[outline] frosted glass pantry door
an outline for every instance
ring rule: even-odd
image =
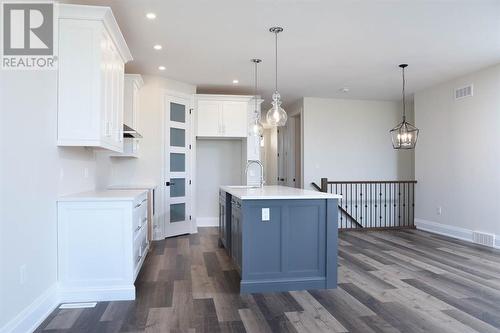
[[[191,192],[190,188],[191,172],[190,164],[191,152],[191,138],[190,134],[191,128],[190,98],[182,98],[171,96],[167,96],[165,102],[165,156],[166,160],[164,164],[165,168],[165,209],[164,230],[165,237],[170,237],[193,232],[193,227],[191,213]]]

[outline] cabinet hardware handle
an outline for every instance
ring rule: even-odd
[[[139,231],[142,227],[142,226],[143,225],[139,226],[135,229],[135,232]]]

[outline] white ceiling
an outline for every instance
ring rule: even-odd
[[[134,61],[127,65],[127,72],[158,75],[197,85],[200,93],[253,93],[253,65],[249,60],[256,57],[264,59],[260,69],[260,92],[268,102],[274,86],[274,36],[267,29],[275,25],[283,26],[285,30],[279,37],[279,90],[286,105],[302,96],[396,100],[400,99],[401,79],[398,64],[406,61],[410,65],[407,70],[408,92],[413,92],[432,85],[500,62],[500,0],[344,0],[256,0],[76,0],[68,2],[111,6],[134,57]],[[153,21],[145,19],[145,12],[156,12],[157,18]],[[154,51],[153,44],[163,44],[163,51]],[[338,90],[346,86],[351,90],[346,94]],[[167,67],[162,73],[158,69],[159,64]],[[241,82],[236,86],[232,84],[234,78]]]

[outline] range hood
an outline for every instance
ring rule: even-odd
[[[123,124],[123,134],[124,138],[142,138],[142,135],[140,134],[135,130],[125,124]]]

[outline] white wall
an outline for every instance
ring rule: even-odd
[[[405,180],[414,178],[413,151],[397,151],[392,148],[389,130],[401,121],[401,102],[334,99],[312,98],[306,97],[303,101],[302,123],[303,127],[303,188],[309,188],[312,181],[319,185],[321,177],[326,177],[331,180]]]
[[[500,201],[500,147],[499,143],[500,109],[500,66],[495,66],[473,74],[423,90],[415,94],[415,113],[417,126],[421,129],[416,150],[416,177],[418,181],[416,197],[416,218],[439,223],[449,226],[493,233],[500,237],[500,212],[498,208]],[[474,85],[474,96],[456,101],[454,99],[454,89],[471,83]],[[442,215],[437,214],[437,207],[442,207]]]
[[[0,76],[0,231],[0,329],[56,283],[57,248],[56,231],[56,200],[59,195],[93,189],[95,185],[95,173],[96,165],[93,151],[85,148],[60,148],[56,147],[57,123],[57,71],[1,71]],[[26,266],[26,279],[24,286],[20,284],[20,265]]]
[[[222,185],[240,185],[242,181],[242,169],[244,173],[243,156],[243,146],[246,141],[238,140],[200,139],[196,141],[197,147],[196,177],[197,181],[196,191],[197,213],[196,218],[199,225],[213,224],[217,219],[219,214],[218,203],[219,187]]]
[[[96,153],[92,149],[76,147],[57,147],[57,71],[1,71],[0,76],[0,210],[0,330],[10,321],[55,286],[57,277],[57,240],[56,199],[61,195],[106,187],[111,184],[137,184],[150,182],[161,183],[162,133],[163,92],[167,89],[193,94],[196,87],[163,78],[144,76],[145,84],[141,91],[139,126],[144,138],[141,144],[141,155],[139,159],[109,159],[108,154]],[[19,281],[21,264],[26,266],[26,281],[22,286]]]
[[[278,137],[276,128],[266,128],[263,133],[264,143],[264,147],[261,148],[261,157],[264,168],[265,185],[277,185],[278,167],[278,161],[277,157],[278,145],[277,141]]]
[[[162,168],[165,156],[163,131],[165,118],[164,101],[166,94],[172,92],[190,95],[194,94],[196,90],[195,86],[160,77],[143,75],[144,85],[139,92],[139,113],[137,119],[138,125],[136,129],[143,137],[140,141],[139,158],[109,158],[107,153],[97,155],[98,165],[97,179],[99,188],[106,188],[111,185],[132,186],[154,184],[158,186],[156,202],[157,206],[155,219],[154,223],[159,234],[164,235],[162,230],[163,224],[164,192]]]

